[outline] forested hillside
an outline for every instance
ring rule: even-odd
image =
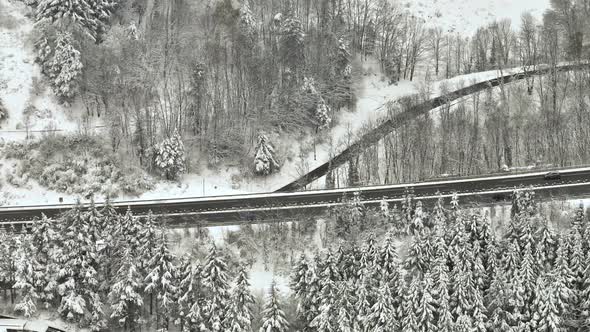
[[[31,31],[22,33],[35,52],[35,60],[44,76],[33,79],[31,91],[41,95],[48,86],[61,105],[43,109],[38,102],[0,107],[1,118],[24,119],[16,127],[29,130],[31,118],[41,123],[45,113],[69,107],[82,135],[96,135],[114,159],[133,168],[121,171],[131,177],[144,177],[142,171],[165,180],[182,180],[182,174],[233,168],[227,187],[239,187],[240,179],[279,174],[286,164],[289,178],[314,166],[310,158],[325,158],[363,133],[340,129],[333,134],[342,113],[368,104],[355,102],[361,93],[369,97],[376,82],[366,77],[370,64],[376,62],[387,84],[416,80],[416,87],[392,89],[394,97],[420,90],[421,98],[453,88],[432,89],[432,83],[441,79],[488,70],[504,70],[522,65],[525,73],[542,63],[553,66],[562,61],[579,61],[586,58],[588,24],[582,17],[589,12],[584,1],[555,0],[542,18],[524,13],[520,22],[500,20],[487,24],[470,36],[440,27],[441,17],[423,17],[404,4],[385,0],[325,1],[242,1],[220,0],[211,2],[134,0],[73,1],[26,0],[24,12],[35,24]],[[339,183],[384,183],[422,179],[446,173],[461,174],[489,173],[501,167],[524,166],[535,162],[565,165],[586,162],[586,156],[574,152],[571,141],[584,142],[587,71],[567,75],[554,72],[547,77],[527,80],[526,95],[522,88],[507,86],[452,107],[445,107],[400,129],[349,165],[350,169],[331,176]],[[16,183],[39,178],[23,171]],[[418,139],[423,133],[436,138],[433,144]],[[546,137],[538,137],[537,126],[552,127],[543,131]],[[361,89],[359,82],[371,82]],[[360,174],[357,180],[346,174]],[[452,126],[469,129],[457,131]]]

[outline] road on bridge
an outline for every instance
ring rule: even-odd
[[[326,208],[347,204],[345,197],[351,197],[357,192],[363,204],[376,206],[384,199],[389,202],[399,202],[410,189],[417,200],[434,201],[440,197],[449,198],[456,193],[462,204],[496,204],[509,201],[512,193],[515,189],[533,188],[540,198],[546,199],[583,196],[590,195],[590,167],[583,167],[549,171],[540,171],[517,174],[506,174],[476,177],[451,179],[414,183],[346,188],[285,193],[273,193],[170,199],[119,201],[110,203],[118,213],[125,213],[129,208],[135,216],[145,216],[151,211],[154,216],[166,217],[168,227],[184,227],[193,225],[229,225],[245,223],[256,223],[277,220],[299,219],[303,216],[325,213]],[[69,204],[47,205],[0,207],[0,223],[6,225],[15,224],[20,225],[29,223],[44,214],[49,217],[54,217],[76,206]],[[89,204],[83,204],[81,209],[89,208]],[[105,203],[95,203],[99,208]]]

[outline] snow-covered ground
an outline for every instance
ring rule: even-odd
[[[354,109],[339,112],[326,139],[315,147],[315,153],[310,147],[313,140],[311,136],[303,142],[289,142],[291,155],[297,155],[303,150],[302,157],[285,160],[279,173],[266,177],[232,180],[240,177],[240,170],[234,167],[228,167],[215,171],[204,169],[198,174],[186,174],[179,183],[162,181],[157,184],[155,189],[136,197],[121,196],[121,199],[144,199],[167,197],[185,197],[208,196],[272,191],[294,180],[323,163],[357,139],[357,134],[369,123],[376,124],[388,114],[384,103],[424,90],[424,74],[432,64],[424,57],[421,71],[414,82],[403,80],[391,86],[380,70],[378,62],[370,58],[362,62],[361,79],[356,82],[354,88],[357,98],[357,103]],[[27,9],[20,1],[0,0],[0,11],[4,24],[0,26],[0,96],[8,106],[9,118],[0,128],[0,140],[24,139],[27,135],[23,113],[28,102],[39,110],[31,118],[29,130],[42,130],[56,128],[66,133],[82,130],[84,121],[83,105],[79,102],[67,108],[59,104],[47,85],[38,90],[38,96],[33,91],[34,80],[41,81],[40,67],[34,63],[32,43],[27,36],[32,29],[32,21],[24,15]],[[57,203],[60,197],[66,202],[74,202],[79,198],[44,189],[31,180],[25,188],[15,188],[7,184],[0,188],[0,204],[17,204],[21,205]],[[441,84],[446,83],[450,89],[498,76],[498,71],[487,71],[434,82],[429,88],[432,96],[439,95]],[[447,0],[425,0],[420,2],[411,2],[409,9],[422,16],[425,7],[430,10],[466,6],[477,7],[479,2],[462,1],[459,6],[450,6]],[[0,168],[1,173],[11,167],[8,162]],[[457,15],[451,17],[466,17],[466,15]],[[539,4],[538,9],[548,6]],[[516,0],[508,5],[515,6]],[[96,121],[91,121],[94,129]],[[316,185],[322,185],[318,180]]]
[[[21,140],[27,138],[27,130],[29,136],[38,136],[44,131],[57,129],[63,133],[75,132],[83,128],[84,112],[80,112],[84,107],[79,101],[68,107],[59,104],[58,100],[54,96],[50,87],[43,83],[42,76],[39,65],[34,62],[35,56],[33,48],[33,42],[30,38],[30,34],[33,28],[32,20],[25,16],[27,9],[23,2],[19,1],[0,0],[0,97],[8,109],[9,115],[8,120],[0,124],[0,140]],[[29,109],[30,116],[26,119],[25,113],[29,105],[35,107]]]
[[[549,6],[550,0],[404,0],[403,4],[406,8],[419,17],[423,18],[429,26],[440,26],[448,32],[455,32],[471,34],[475,32],[480,26],[499,20],[507,18],[511,20],[514,27],[520,26],[520,17],[523,12],[528,12],[540,19],[544,12]]]

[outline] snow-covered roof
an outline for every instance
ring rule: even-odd
[[[5,332],[10,329],[11,330],[16,330],[40,332],[46,332],[49,328],[48,324],[41,321],[31,321],[20,319],[0,319],[0,332]]]

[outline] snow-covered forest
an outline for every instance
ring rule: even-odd
[[[2,170],[5,186],[0,201],[12,204],[24,201],[31,192],[42,191],[47,202],[53,203],[59,195],[71,202],[86,195],[135,197],[163,190],[185,196],[275,190],[333,156],[383,120],[407,106],[400,97],[416,93],[418,101],[485,77],[482,71],[534,70],[540,64],[555,66],[562,61],[581,61],[587,57],[588,7],[584,1],[556,0],[514,21],[500,17],[494,20],[482,19],[479,28],[463,31],[447,26],[454,18],[442,16],[443,8],[428,15],[421,9],[429,5],[389,1],[249,1],[221,0],[208,2],[135,0],[81,1],[2,0],[6,50],[0,80],[0,127],[6,140],[26,145],[22,148],[9,146],[8,150],[28,149],[28,144],[40,144],[48,138],[81,136],[76,145],[93,153],[97,141],[103,149],[97,157],[79,153],[75,158],[60,158],[70,151],[64,146],[45,158],[51,168],[74,169],[75,175],[64,172],[52,182],[91,182],[86,188],[70,189],[50,185],[40,173],[31,168],[27,152],[3,153]],[[589,162],[583,146],[589,141],[587,130],[588,69],[569,73],[554,72],[515,86],[502,86],[444,107],[411,122],[330,175],[336,185],[345,186],[352,183],[375,184],[425,179],[443,174],[485,174],[503,168],[550,164],[563,166]],[[105,169],[104,159],[111,160],[114,167]],[[121,176],[131,181],[119,187]],[[102,188],[87,188],[98,182]],[[313,186],[325,187],[321,180]]]
[[[52,312],[64,321],[91,331],[117,330],[202,331],[465,331],[579,331],[590,326],[590,259],[587,254],[590,247],[590,223],[583,206],[562,211],[536,202],[533,191],[514,192],[510,215],[492,220],[483,209],[463,209],[455,197],[449,202],[440,201],[429,208],[409,195],[400,206],[381,205],[379,209],[368,209],[353,199],[346,206],[334,210],[320,231],[324,246],[304,245],[316,230],[303,227],[305,222],[261,226],[260,233],[245,228],[229,234],[224,245],[215,245],[204,229],[190,236],[190,247],[179,256],[174,235],[165,229],[161,217],[134,218],[130,212],[121,217],[109,206],[83,212],[76,208],[55,220],[44,218],[27,234],[17,235],[15,231],[1,234],[0,261],[4,300],[25,317],[34,317],[39,310]],[[282,265],[290,286],[283,291],[272,283],[264,295],[250,288],[248,258],[260,251],[265,264]]]
[[[455,0],[0,0],[0,314],[31,320],[46,320],[69,331],[142,331],[379,332],[590,331],[590,221],[586,201],[590,186],[590,134],[590,0]],[[325,172],[298,187],[315,191],[272,193],[315,169]],[[486,88],[453,100],[453,91],[478,84]],[[481,187],[455,178],[493,174]],[[390,131],[374,134],[383,123],[395,121]],[[539,172],[517,185],[521,171]],[[515,81],[490,82],[507,74]],[[334,164],[344,150],[351,154]],[[416,107],[435,104],[422,113]],[[501,7],[519,9],[509,15]]]

